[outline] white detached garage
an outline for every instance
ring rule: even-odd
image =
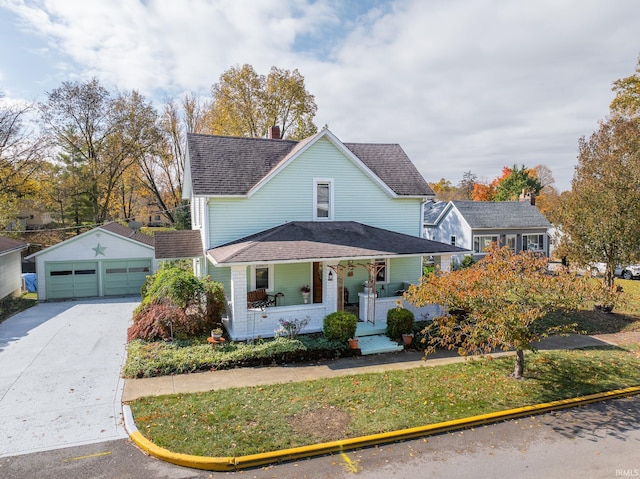
[[[154,257],[154,238],[126,227],[112,222],[93,229],[30,256],[35,257],[39,300],[47,300],[104,296],[138,295],[147,275],[153,274],[156,269]]]

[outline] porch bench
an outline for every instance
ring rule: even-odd
[[[259,308],[271,306],[276,306],[276,298],[283,295],[282,293],[278,293],[275,295],[271,295],[267,294],[266,289],[263,288],[247,292],[247,307],[251,309],[252,308]]]

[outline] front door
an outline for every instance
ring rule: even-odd
[[[313,303],[323,303],[322,295],[323,291],[322,287],[323,283],[322,279],[323,273],[322,263],[318,262],[313,262]]]

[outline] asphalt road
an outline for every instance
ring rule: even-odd
[[[356,476],[363,479],[406,478],[540,478],[551,479],[573,477],[596,479],[603,478],[640,477],[640,395],[629,398],[609,401],[578,408],[508,421],[502,423],[420,439],[249,470],[225,473],[194,470],[168,464],[147,456],[127,440],[121,440],[0,459],[0,478],[52,478],[83,479],[90,478],[126,479],[203,478],[234,476],[259,479],[328,478],[347,478]]]

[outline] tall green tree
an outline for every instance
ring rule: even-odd
[[[523,191],[538,195],[542,189],[542,185],[540,181],[536,176],[535,172],[523,165],[519,169],[517,165],[513,165],[509,170],[509,174],[505,174],[498,182],[493,200],[496,201],[514,201],[518,200]]]
[[[293,71],[280,69],[274,66],[267,76],[257,74],[251,65],[246,64],[241,67],[232,67],[221,75],[219,82],[213,85],[212,90],[213,99],[207,114],[207,132],[214,134],[249,137],[264,137],[271,126],[279,125],[282,138],[300,140],[317,132],[317,127],[312,122],[317,110],[314,97],[306,89],[303,77],[297,69]]]
[[[553,215],[553,222],[561,227],[563,234],[559,253],[578,265],[586,266],[593,262],[603,262],[607,264],[604,280],[609,287],[613,287],[615,265],[640,260],[640,187],[640,120],[617,115],[600,123],[599,129],[588,138],[580,138],[578,162],[572,182],[572,190],[561,195],[560,206]]]
[[[156,124],[157,114],[151,105],[136,91],[113,95],[94,79],[85,83],[73,82],[63,82],[62,86],[47,93],[47,101],[39,105],[44,130],[55,146],[78,158],[85,180],[84,189],[91,199],[94,222],[101,225],[112,215],[117,215],[118,207],[113,205],[116,198],[116,187],[125,171],[156,145],[159,136]]]

